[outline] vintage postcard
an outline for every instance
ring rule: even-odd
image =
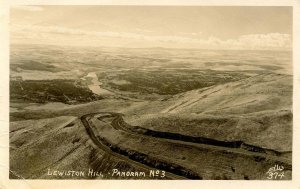
[[[194,184],[199,186],[208,180],[224,180],[251,181],[262,180],[268,183],[276,181],[284,188],[297,187],[295,173],[295,125],[295,92],[295,65],[293,55],[297,53],[294,49],[296,35],[293,31],[295,8],[294,3],[250,6],[245,5],[157,4],[26,4],[9,4],[7,62],[7,108],[8,121],[7,180],[13,183],[32,181],[49,182],[80,180],[80,182],[106,180],[114,181],[119,180],[155,180],[174,180],[178,181],[197,180]],[[40,184],[38,188],[48,184]]]

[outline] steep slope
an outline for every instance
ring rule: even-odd
[[[292,76],[287,75],[275,74],[270,73],[251,77],[246,79],[221,85],[211,87],[198,90],[195,90],[175,96],[174,98],[170,99],[174,104],[163,110],[162,113],[209,113],[232,114],[241,114],[257,112],[267,110],[291,109],[292,101]]]
[[[124,117],[125,121],[132,125],[138,126],[155,131],[178,133],[184,135],[196,137],[202,137],[225,141],[242,141],[246,143],[268,149],[285,152],[292,150],[292,77],[288,75],[274,74],[265,74],[256,76],[243,80],[222,85],[191,91],[177,95],[165,102],[161,102],[167,108],[162,108],[161,113],[145,113],[140,116],[130,116],[128,115]]]

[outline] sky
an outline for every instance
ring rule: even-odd
[[[246,50],[291,50],[292,46],[292,7],[244,7],[239,6],[233,7],[199,6],[101,6],[15,6],[11,8],[10,28],[11,44],[42,44],[76,46],[100,46],[138,48],[158,47],[169,48],[223,49]]]

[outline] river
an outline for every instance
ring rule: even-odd
[[[109,95],[113,94],[113,93],[105,89],[101,88],[102,83],[99,81],[97,76],[95,72],[90,72],[89,74],[80,79],[86,80],[87,78],[91,78],[91,84],[88,85],[89,89],[94,93],[98,95]]]

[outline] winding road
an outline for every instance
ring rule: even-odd
[[[283,161],[280,157],[281,153],[275,151],[254,146],[245,143],[241,141],[220,141],[208,138],[187,136],[175,133],[155,131],[136,126],[131,126],[124,121],[121,113],[109,112],[98,112],[84,115],[80,118],[85,128],[87,133],[95,145],[107,153],[121,160],[129,163],[137,167],[143,171],[157,170],[158,169],[166,171],[166,179],[202,179],[202,177],[196,173],[179,165],[169,164],[166,162],[156,158],[147,155],[137,151],[132,150],[129,152],[117,146],[112,144],[102,136],[98,129],[94,129],[102,124],[96,126],[91,120],[96,119],[101,120],[108,117],[112,120],[109,126],[116,131],[133,135],[133,137],[144,137],[153,140],[159,140],[194,148],[198,148],[200,144],[202,146],[207,146],[207,148],[216,148],[228,150],[228,149],[234,153],[240,153],[245,155],[254,156],[264,159],[266,158],[270,159],[274,158],[274,161],[280,162],[287,170],[291,170],[292,166],[289,162]]]
[[[118,158],[121,160],[128,162],[131,164],[132,164],[139,168],[141,171],[148,172],[151,170],[155,170],[153,168],[137,162],[132,160],[127,157],[117,153],[110,151],[112,150],[100,140],[97,138],[93,130],[90,125],[89,121],[88,120],[93,116],[99,114],[97,113],[91,113],[93,114],[88,114],[81,117],[81,120],[85,128],[87,133],[95,145],[104,151],[108,154]],[[166,178],[169,179],[174,179],[178,180],[187,179],[184,177],[180,176],[167,172],[166,173]]]

